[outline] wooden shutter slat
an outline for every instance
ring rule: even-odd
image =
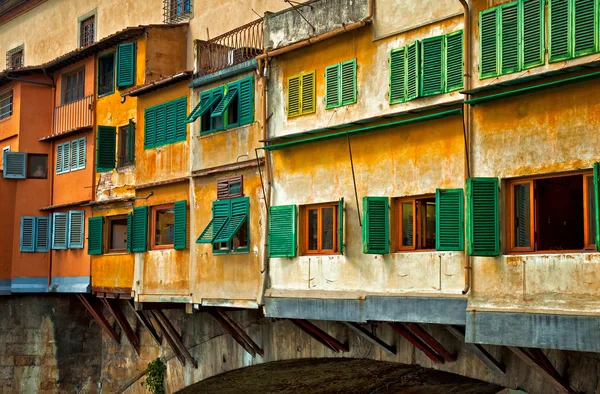
[[[443,93],[444,89],[444,64],[443,57],[444,44],[443,46],[444,36],[438,36],[422,40],[421,45],[422,62],[421,65],[421,96],[428,96]]]
[[[68,217],[66,213],[53,213],[52,220],[52,249],[57,250],[67,249],[68,220]]]
[[[45,252],[49,251],[50,247],[50,217],[36,217],[36,223],[35,252]]]
[[[187,244],[187,200],[182,200],[174,203],[174,249],[179,250],[185,249]]]
[[[35,234],[36,226],[35,227],[36,217],[25,216],[21,217],[20,240],[20,252],[34,252],[35,248],[34,244],[36,237],[36,232]]]
[[[446,36],[445,56],[446,58],[445,62],[446,72],[445,71],[446,79],[446,87],[445,91],[450,92],[464,87],[463,46],[463,31],[461,30]]]
[[[467,254],[475,256],[499,256],[499,234],[498,189],[498,178],[469,178],[467,181],[467,217],[468,221],[467,232]]]
[[[578,0],[573,2],[572,8],[574,13],[573,20],[573,42],[574,56],[581,56],[593,53],[596,51],[597,44],[596,39],[597,35],[596,20],[598,0]]]
[[[175,103],[175,142],[185,141],[187,138],[187,123],[185,122],[187,109],[187,97],[183,97],[176,100]]]
[[[117,85],[119,88],[131,86],[135,84],[135,43],[125,43],[118,46],[117,55]]]
[[[88,255],[101,255],[103,250],[103,225],[104,217],[101,216],[97,217],[92,217],[88,218]]]
[[[58,144],[56,148],[56,174],[62,174],[63,172],[62,165],[63,157],[63,144]]]
[[[521,22],[522,40],[521,44],[523,69],[526,69],[544,64],[544,47],[545,43],[544,30],[544,0],[523,0],[520,4],[522,9],[521,16]]]
[[[480,79],[496,76],[498,75],[499,53],[498,49],[499,45],[499,39],[498,35],[499,27],[498,19],[499,11],[499,7],[480,12],[480,20],[479,24],[480,28]]]
[[[411,100],[416,98],[419,96],[420,66],[420,41],[415,41],[415,42],[407,46],[405,58],[406,62],[405,64],[406,72],[406,100]]]
[[[156,108],[150,108],[145,110],[144,117],[144,149],[148,149],[153,148],[156,144]]]
[[[517,2],[513,2],[500,7],[500,23],[501,31],[500,35],[501,49],[501,65],[500,67],[501,73],[511,73],[519,70],[519,22],[518,13],[519,7]]]
[[[145,252],[147,249],[147,238],[148,216],[148,207],[144,206],[140,207],[135,207],[133,211],[132,252]]]
[[[570,0],[550,0],[549,5],[549,61],[559,61],[567,59],[571,56],[570,32],[571,28],[570,15]]]
[[[356,59],[355,59],[341,63],[341,80],[340,85],[341,93],[340,99],[341,105],[348,105],[356,103],[357,96],[356,75],[357,66]]]
[[[116,127],[112,126],[98,126],[97,135],[96,164],[98,172],[104,172],[113,170],[115,168],[116,148]]]
[[[295,204],[285,206],[271,206],[269,210],[268,235],[268,253],[269,257],[292,257],[296,256],[297,242],[297,212]]]
[[[436,250],[443,251],[462,251],[464,247],[464,200],[463,189],[436,189]]]
[[[166,116],[165,125],[165,143],[170,143],[176,141],[176,128],[177,124],[176,111],[176,107],[175,102],[170,102],[165,105],[165,118]]]
[[[385,254],[389,253],[389,205],[387,197],[363,197],[363,222],[362,231],[363,253],[368,254]]]

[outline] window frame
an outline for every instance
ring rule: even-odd
[[[103,237],[104,245],[104,254],[124,254],[128,253],[127,250],[127,246],[122,249],[111,249],[110,244],[111,246],[111,242],[112,230],[111,225],[112,221],[123,220],[127,223],[127,219],[128,215],[126,214],[120,214],[122,215],[106,216],[104,218],[104,223],[106,227]],[[125,244],[127,245],[128,240]]]
[[[338,211],[339,207],[339,202],[333,202],[305,205],[301,207],[302,213],[302,235],[303,239],[302,243],[303,247],[303,251],[302,255],[308,256],[329,255],[337,255],[341,254],[339,250],[339,243],[338,239],[339,229]],[[323,231],[322,226],[322,210],[331,208],[333,212],[332,228],[333,242],[333,249],[322,249],[322,242]],[[308,212],[312,210],[317,210],[317,249],[313,250],[309,249],[309,217]]]
[[[29,179],[48,179],[48,154],[36,153],[28,153],[26,158],[27,162],[27,171],[26,178]],[[30,157],[32,157],[35,156],[41,157],[41,156],[45,157],[46,167],[45,175],[44,177],[32,176],[30,174],[30,170],[32,166],[30,164]]]
[[[420,202],[423,200],[434,200],[437,208],[437,202],[435,194],[395,198],[395,208],[396,212],[394,216],[397,223],[395,227],[397,232],[396,237],[396,252],[408,252],[413,251],[424,252],[437,251],[436,247],[430,248],[423,247],[423,237],[419,236],[422,232],[421,217],[416,215],[418,214],[417,205],[425,205]],[[413,246],[404,246],[402,240],[403,225],[402,220],[402,204],[408,202],[412,203],[413,215]],[[435,223],[437,223],[438,218],[436,213]]]
[[[70,104],[76,102],[85,98],[85,66],[83,66],[62,74],[61,77],[61,105]],[[81,84],[82,93],[81,97],[67,102],[67,81],[69,77],[77,75],[82,72],[82,86]],[[79,88],[78,84],[74,90],[77,91]],[[77,76],[77,82],[79,79]]]
[[[507,211],[508,217],[507,234],[509,241],[508,245],[511,252],[534,252],[536,247],[535,203],[535,186],[534,179],[528,179],[524,180],[509,181],[507,184],[508,197],[507,202]],[[515,212],[514,208],[515,198],[514,187],[518,185],[529,185],[529,193],[530,215],[529,219],[530,239],[530,246],[519,247],[515,246],[516,238],[514,225],[515,221]]]
[[[156,219],[157,211],[165,209],[175,209],[174,203],[167,203],[150,207],[150,216],[151,220],[150,229],[150,250],[157,250],[174,249],[175,243],[162,245],[156,245],[156,240],[155,236],[156,228]]]
[[[593,173],[588,174],[584,174],[583,179],[584,217],[584,250],[596,251],[596,244],[594,239],[594,243],[589,244],[588,240],[590,237],[590,217],[589,212],[590,202],[587,197],[589,193],[589,186],[588,179],[591,179],[592,186],[594,177]],[[593,189],[591,193],[594,193]],[[598,230],[596,227],[596,233]]]
[[[24,43],[18,46],[13,48],[6,52],[7,62],[6,69],[11,70],[20,68],[24,66]],[[15,58],[19,60],[15,64]]]
[[[117,169],[122,169],[126,167],[134,165],[135,161],[135,123],[131,121],[125,125],[117,126]],[[130,150],[128,144],[134,144],[132,150]],[[125,152],[123,156],[121,155],[124,148]],[[131,157],[129,157],[129,152],[133,153]]]
[[[89,46],[96,42],[96,34],[97,30],[96,23],[97,22],[95,10],[90,13],[84,15],[78,18],[78,30],[79,34],[78,41],[78,48],[84,48]],[[84,35],[85,27],[91,25],[92,27],[91,37],[86,41],[84,43]],[[91,20],[93,21],[88,24],[86,22],[90,21]]]
[[[117,67],[116,68],[117,60],[117,52],[113,50],[104,54],[99,56],[97,62],[97,70],[96,81],[97,97],[99,98],[107,96],[112,94],[115,92]],[[113,56],[113,70],[112,85],[111,90],[100,94],[100,61],[104,58],[110,57],[108,56]]]
[[[164,23],[175,23],[191,17],[193,14],[193,7],[192,0],[163,0],[163,5]],[[181,7],[181,12],[177,12],[179,7]]]
[[[9,100],[9,104],[4,106],[9,106],[9,110],[7,115],[3,115],[0,110],[0,121],[7,119],[8,119],[13,116],[14,102],[14,92],[12,88],[4,91],[0,92],[0,103],[4,100]],[[6,98],[3,98],[4,95],[6,95]]]

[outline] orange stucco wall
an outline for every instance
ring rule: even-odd
[[[84,207],[75,207],[59,209],[54,210],[54,212],[66,212],[73,210],[84,211],[85,215],[84,236],[84,247],[79,249],[52,250],[52,260],[51,269],[52,277],[81,276],[90,276],[91,272],[90,257],[87,253],[88,243],[87,239],[88,233],[88,219],[91,215],[91,208],[88,206]]]
[[[0,218],[3,218],[0,222],[0,230],[3,235],[0,239],[0,280],[11,279],[11,257],[13,252],[14,244],[13,240],[14,234],[14,224],[15,194],[16,182],[13,180],[8,180],[0,177]]]

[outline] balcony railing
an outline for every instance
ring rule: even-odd
[[[92,127],[93,123],[93,95],[89,95],[79,100],[59,106],[54,108],[54,116],[53,135],[61,134],[67,132],[87,127]]]
[[[219,71],[254,58],[258,55],[263,53],[263,18],[257,20],[228,32],[222,35],[206,41],[199,41],[197,45],[198,53],[198,69],[197,76],[202,76]]]

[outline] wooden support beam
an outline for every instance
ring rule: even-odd
[[[540,359],[540,353],[536,351],[532,352],[528,351],[532,349],[529,349],[518,347],[513,347],[509,346],[508,349],[510,349],[514,354],[549,381],[559,392],[570,394],[575,394],[575,392],[571,389],[569,385],[558,373],[543,353],[542,352],[542,357],[546,360]]]
[[[85,295],[81,294],[76,294],[77,298],[81,301],[84,306],[96,321],[108,334],[118,345],[120,342],[119,336],[112,326],[108,322],[104,316],[102,312],[101,308],[97,308],[94,303],[90,302]]]
[[[349,352],[349,348],[347,344],[342,343],[315,325],[306,320],[302,319],[287,319],[289,320],[306,333],[325,346],[336,352]]]
[[[166,329],[158,318],[153,310],[150,310],[149,313],[153,318],[156,322],[157,326],[162,333],[164,338],[166,339],[173,353],[178,359],[182,366],[185,366],[185,358],[180,350],[175,343],[174,339],[170,336]]]
[[[418,324],[414,323],[407,323],[408,328],[426,344],[433,350],[444,358],[445,361],[450,362],[454,362],[457,360],[456,356],[447,351],[444,346],[440,343],[430,334]]]
[[[391,346],[386,343],[375,335],[367,330],[363,326],[358,323],[350,322],[344,322],[345,325],[357,333],[361,337],[371,343],[381,348],[390,355],[396,355],[396,351],[395,346]]]
[[[140,345],[139,340],[135,332],[130,325],[119,306],[117,302],[105,298],[101,298],[101,300],[105,306],[114,317],[125,336],[136,352],[139,356]]]
[[[445,364],[445,359],[430,348],[418,337],[405,326],[402,324],[392,322],[388,322],[391,328],[407,340],[414,346],[426,355],[430,359],[437,364]]]
[[[250,354],[255,357],[258,353],[261,357],[265,355],[263,350],[239,325],[220,308],[215,308],[208,311],[230,335]]]
[[[187,360],[197,369],[198,365],[196,361],[189,352],[183,343],[182,338],[161,310],[154,310],[153,313],[156,318],[160,321],[165,331],[162,332],[169,334],[176,347],[178,347],[180,351]]]
[[[503,364],[495,359],[484,347],[478,344],[468,343],[465,342],[465,336],[464,332],[460,329],[454,326],[447,325],[446,329],[462,343],[464,344],[466,350],[467,350],[478,358],[489,368],[496,373],[503,375],[505,375],[505,368]]]
[[[185,305],[180,303],[158,302],[134,302],[135,309],[139,311],[144,310],[154,310],[175,309],[185,309]]]
[[[138,311],[136,310],[132,301],[127,303],[139,321],[142,325],[149,333],[153,339],[155,343],[160,347],[162,343],[162,338],[158,334],[155,328],[150,320],[146,316],[143,311]]]

